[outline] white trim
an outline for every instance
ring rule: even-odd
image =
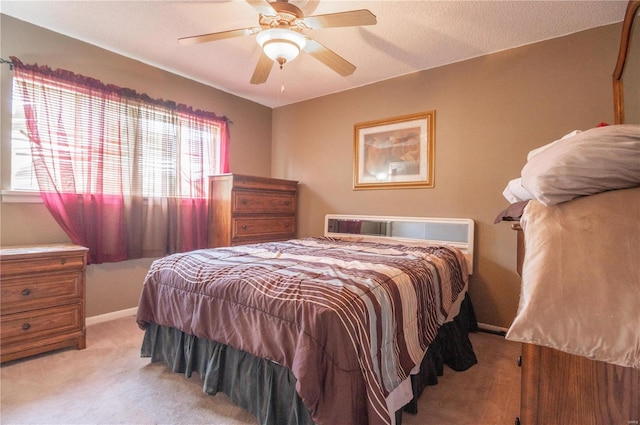
[[[0,192],[2,203],[43,203],[42,198],[41,200],[40,192],[34,191],[8,190],[3,190]]]
[[[506,334],[508,330],[508,328],[499,327],[497,326],[478,322],[478,327],[480,330],[484,330],[496,333],[502,333]]]
[[[86,326],[88,326],[96,324],[136,315],[138,310],[137,306],[132,308],[126,309],[99,315],[86,318],[85,322]]]

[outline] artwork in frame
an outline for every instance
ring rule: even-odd
[[[355,133],[354,189],[417,188],[434,188],[435,111],[429,111],[420,113],[392,118],[355,124],[354,128]]]

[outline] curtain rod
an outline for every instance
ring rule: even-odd
[[[14,63],[11,61],[0,57],[0,64],[8,64],[10,68],[10,70],[13,70],[14,66]],[[229,124],[233,124],[233,121],[232,121],[228,119],[227,120]]]
[[[4,59],[5,58],[0,58],[0,63],[5,64],[3,63],[9,64],[10,70],[13,70],[14,63],[12,61]]]

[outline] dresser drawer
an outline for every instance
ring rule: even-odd
[[[234,191],[232,199],[232,208],[233,213],[244,214],[263,214],[267,212],[270,214],[295,214],[296,208],[296,199],[294,194],[288,193],[268,192]]]
[[[15,276],[7,278],[3,277],[0,289],[0,311],[2,315],[31,309],[77,301],[83,297],[83,274],[81,270],[77,272],[53,273]]]
[[[77,253],[70,252],[68,253],[50,254],[46,256],[35,255],[32,257],[24,256],[7,261],[7,254],[4,254],[0,263],[0,271],[2,279],[15,275],[22,275],[26,272],[31,273],[45,272],[63,270],[75,269],[82,270],[85,266],[85,252]],[[2,250],[8,252],[11,250]]]
[[[273,218],[242,218],[234,219],[232,225],[233,232],[232,236],[233,242],[242,242],[247,240],[262,239],[270,239],[274,240],[292,237],[295,233],[295,217],[275,217]]]
[[[0,339],[4,349],[6,344],[11,344],[29,340],[44,338],[53,334],[60,334],[77,331],[81,332],[84,327],[83,311],[81,303],[79,303],[67,305],[2,316],[0,328],[1,332]]]

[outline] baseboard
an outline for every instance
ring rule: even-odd
[[[478,323],[478,330],[484,332],[491,333],[503,336],[505,336],[508,330],[507,328],[500,327],[488,324],[482,323]]]
[[[122,318],[131,316],[135,316],[137,312],[137,307],[121,310],[100,315],[88,317],[85,321],[86,326],[105,322]]]

